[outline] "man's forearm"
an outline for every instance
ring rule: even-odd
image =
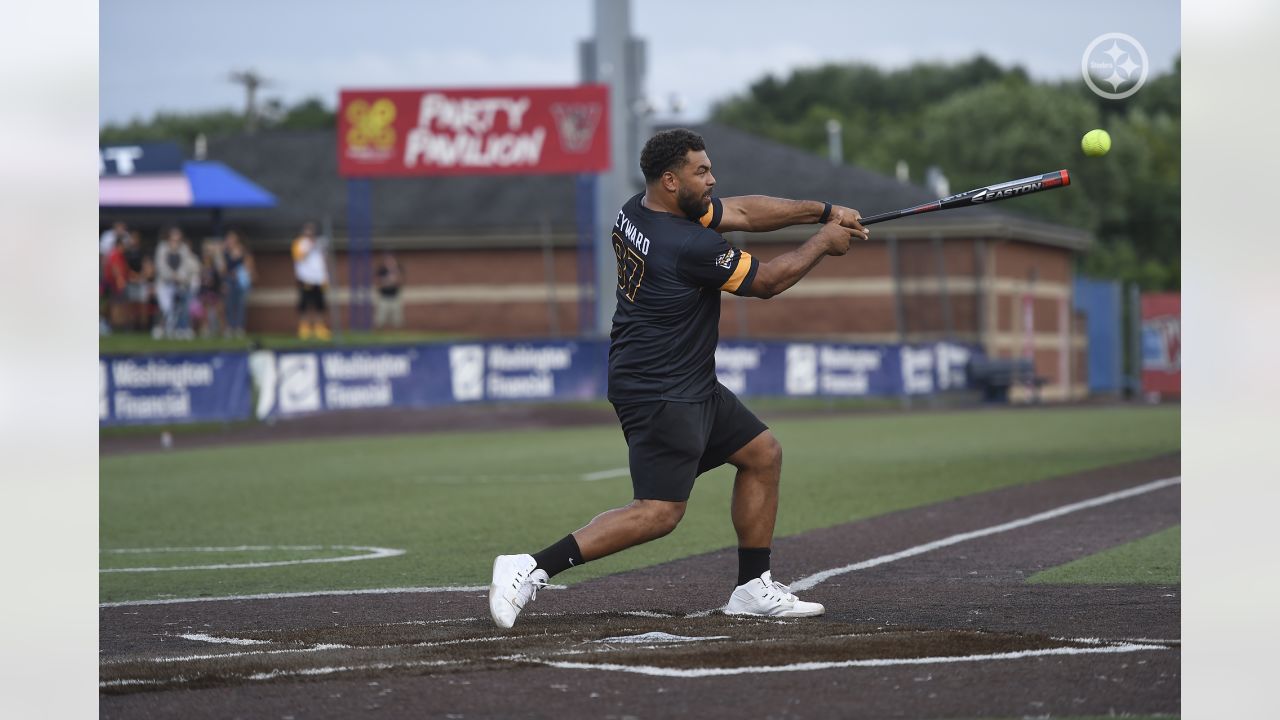
[[[795,284],[812,270],[826,256],[826,247],[818,236],[814,236],[794,250],[787,252],[760,266],[748,294],[753,296],[766,299],[781,293]]]
[[[801,224],[809,224],[818,222],[824,209],[824,203],[810,200],[795,200],[759,195],[749,195],[723,199],[725,214],[722,225],[749,232],[764,232]]]

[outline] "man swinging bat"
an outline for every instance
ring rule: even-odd
[[[617,265],[617,307],[612,324],[607,394],[617,413],[628,445],[634,500],[623,507],[607,510],[573,533],[534,554],[501,555],[495,558],[489,596],[491,617],[498,626],[508,629],[548,579],[574,566],[668,535],[681,521],[696,477],[727,462],[737,468],[730,515],[738,538],[738,578],[723,611],[728,614],[779,617],[821,616],[823,605],[800,600],[770,575],[770,552],[778,506],[782,451],[777,438],[716,378],[714,354],[717,345],[721,292],[770,299],[794,285],[828,255],[845,255],[853,238],[868,239],[858,211],[821,202],[753,196],[714,198],[715,179],[702,137],[684,128],[659,132],[644,145],[640,160],[647,187],[621,207],[611,234]],[[799,247],[765,263],[728,244],[719,233],[734,231],[759,232],[815,222],[821,227]]]

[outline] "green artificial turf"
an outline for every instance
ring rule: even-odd
[[[1139,584],[1180,585],[1180,526],[1175,526],[1141,539],[1037,573],[1028,578],[1028,582],[1048,584]]]
[[[536,551],[586,523],[600,511],[629,502],[632,488],[626,475],[588,482],[581,476],[626,465],[626,447],[618,428],[604,426],[553,430],[455,433],[296,442],[104,457],[100,461],[100,545],[102,549],[287,545],[356,545],[405,549],[403,556],[365,561],[254,568],[101,574],[100,595],[103,600],[453,584],[486,585],[494,554]],[[779,420],[770,424],[784,445],[783,491],[777,534],[787,535],[978,492],[1179,450],[1179,408],[1153,407],[898,413]],[[728,517],[732,470],[726,466],[701,477],[696,485],[685,519],[673,535],[558,576],[556,582],[574,582],[733,545],[736,539]],[[211,562],[208,555],[166,553],[162,562],[187,565]],[[111,567],[125,566],[119,555],[110,557]],[[858,548],[849,548],[850,561],[860,559]]]

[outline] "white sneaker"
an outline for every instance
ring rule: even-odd
[[[490,615],[497,626],[506,629],[511,628],[524,606],[535,598],[537,589],[547,585],[549,578],[544,570],[536,568],[536,562],[530,554],[497,556],[494,562],[492,579],[489,594]]]
[[[770,617],[809,617],[821,615],[825,612],[824,606],[818,603],[802,601],[790,592],[787,586],[773,580],[770,571],[765,571],[761,576],[735,588],[728,603],[722,611],[727,615],[750,615]]]

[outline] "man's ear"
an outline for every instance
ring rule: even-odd
[[[665,190],[669,192],[676,192],[678,188],[678,181],[673,171],[665,171],[661,178],[662,184]]]

